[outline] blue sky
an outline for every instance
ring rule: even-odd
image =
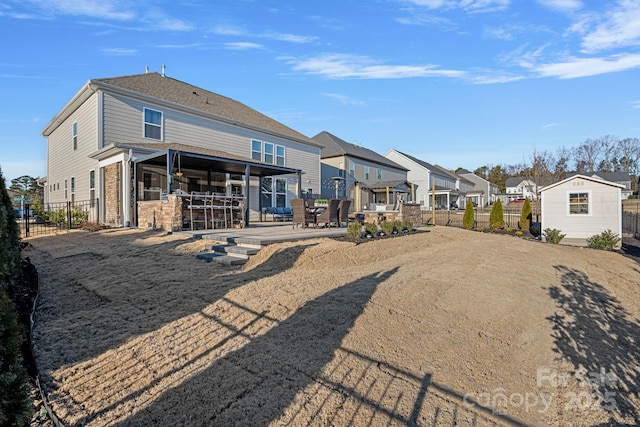
[[[311,137],[323,130],[383,154],[391,147],[451,169],[528,162],[534,150],[555,151],[559,146],[574,147],[589,138],[611,135],[621,138],[640,137],[640,0],[395,0],[287,1],[255,0],[179,1],[0,0],[0,165],[7,180],[23,175],[46,176],[46,141],[39,132],[88,79],[143,73],[146,66],[159,73],[165,63],[167,75],[242,102]]]

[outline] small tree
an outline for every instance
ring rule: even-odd
[[[26,372],[21,363],[21,358],[19,349],[23,338],[17,322],[17,315],[9,295],[15,292],[16,281],[20,271],[20,255],[18,227],[4,179],[0,170],[0,425],[26,425],[31,415],[31,405]]]
[[[463,218],[463,227],[466,229],[473,229],[475,224],[474,212],[473,205],[471,201],[467,201],[465,210]]]
[[[523,204],[522,210],[520,218],[519,225],[520,229],[528,230],[530,226],[532,217],[532,211],[530,202],[528,198],[526,198]]]
[[[493,205],[490,215],[489,221],[491,229],[501,229],[505,227],[503,208],[499,198]]]

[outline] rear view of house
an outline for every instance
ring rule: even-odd
[[[162,72],[89,80],[41,132],[47,139],[47,183],[45,187],[45,203],[91,200],[99,222],[119,226],[136,225],[138,202],[157,200],[177,192],[213,192],[231,195],[242,194],[246,201],[246,220],[258,218],[261,208],[269,206],[287,206],[289,200],[301,194],[301,175],[305,176],[304,189],[310,188],[317,192],[320,185],[320,147],[304,135],[237,101],[166,76]]]

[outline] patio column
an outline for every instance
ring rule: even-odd
[[[249,224],[249,219],[250,205],[249,201],[250,199],[249,195],[250,191],[250,165],[246,163],[245,168],[245,182],[244,186],[245,198],[245,211],[244,216],[245,214],[244,222],[246,228]],[[260,191],[260,186],[257,190]]]
[[[167,187],[166,188],[166,193],[171,195],[173,183],[172,171],[173,167],[173,158],[175,155],[176,151],[174,150],[167,150],[167,157],[166,174],[167,180],[166,178],[166,183]]]
[[[302,198],[302,171],[300,170],[299,169],[297,173],[298,189],[298,198]]]

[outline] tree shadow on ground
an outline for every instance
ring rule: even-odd
[[[45,383],[51,382],[50,373],[62,367],[89,360],[121,345],[132,338],[154,331],[180,318],[199,312],[209,305],[219,300],[232,290],[245,285],[249,282],[280,273],[291,268],[306,248],[315,244],[303,244],[283,249],[249,271],[232,270],[198,260],[191,253],[187,264],[176,263],[169,265],[147,253],[143,256],[136,255],[136,244],[124,238],[120,253],[93,252],[99,248],[87,248],[84,253],[69,255],[74,261],[74,267],[64,270],[56,269],[56,259],[50,254],[45,254],[41,264],[49,264],[44,279],[55,282],[56,289],[48,291],[52,301],[40,298],[37,309],[34,333],[35,345],[47,348],[46,365],[38,364]],[[154,245],[154,251],[165,252],[175,251],[185,241],[173,241]],[[137,269],[122,266],[122,259],[136,257],[141,259]],[[179,270],[181,278],[170,282],[162,282],[164,275]],[[96,263],[100,263],[106,278],[90,271]],[[108,286],[109,277],[116,277],[118,285]],[[199,285],[193,286],[195,280]]]
[[[275,326],[266,333],[253,339],[236,351],[227,354],[202,372],[176,387],[165,390],[162,396],[136,414],[123,421],[121,425],[265,425],[276,419],[300,391],[316,380],[322,369],[334,356],[342,341],[364,309],[379,284],[395,274],[397,268],[381,273],[374,273],[330,291],[315,299],[308,302],[288,318]]]
[[[577,372],[571,373],[572,380],[578,379],[583,388],[588,385],[580,379],[586,379],[590,390],[594,393],[601,407],[596,409],[616,411],[626,419],[634,419],[635,423],[627,425],[638,425],[639,420],[638,395],[640,388],[640,351],[638,347],[640,340],[640,329],[637,319],[632,320],[618,299],[611,295],[609,291],[600,284],[590,281],[584,273],[564,266],[554,266],[561,276],[561,286],[553,286],[548,289],[549,295],[556,301],[557,312],[548,318],[552,324],[555,346],[554,351],[572,364]]]

